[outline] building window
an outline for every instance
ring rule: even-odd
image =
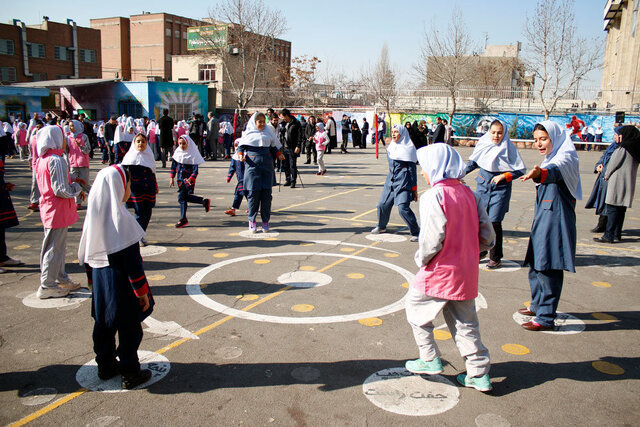
[[[167,37],[171,37],[171,30],[170,28],[166,28],[165,32],[166,36]]]
[[[119,101],[118,106],[118,110],[120,115],[126,114],[127,116],[134,117],[143,117],[143,108],[140,102],[133,100],[129,100],[127,101]]]
[[[16,68],[14,67],[1,67],[0,70],[0,81],[5,82],[15,82],[17,81],[16,74]]]
[[[85,49],[80,49],[80,61],[82,62],[91,63],[95,63],[96,61],[96,52],[95,50]]]
[[[15,55],[15,51],[14,40],[0,39],[0,54],[11,55]]]
[[[174,31],[175,35],[175,38],[178,39],[180,38],[180,30],[176,30]]]
[[[47,80],[47,74],[45,73],[33,73],[33,81],[43,81]]]
[[[171,54],[166,54],[166,62],[171,62],[171,58],[172,58]]]
[[[198,64],[199,72],[199,76],[198,81],[216,81],[216,64]]]
[[[45,47],[43,44],[33,43],[27,43],[27,53],[28,57],[35,58],[45,58]]]
[[[183,31],[183,39],[186,40],[187,40],[187,32],[185,31]]]
[[[73,58],[71,58],[71,52],[66,48],[68,47],[59,46],[55,46],[54,51],[55,51],[54,56],[56,60],[62,60],[69,61]]]
[[[190,118],[193,111],[192,104],[188,103],[169,103],[168,106],[169,112],[169,116],[176,120],[176,121],[188,119]]]

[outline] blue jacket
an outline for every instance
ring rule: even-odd
[[[413,201],[413,190],[417,189],[417,172],[415,163],[402,161],[394,160],[387,156],[388,161],[389,171],[383,190],[380,201],[384,203],[389,197],[393,197],[395,206]]]
[[[501,181],[498,185],[491,184],[491,180],[496,176],[504,172],[491,172],[481,168],[476,178],[477,186],[476,193],[480,198],[489,216],[490,222],[503,222],[506,213],[509,211],[509,205],[512,192],[512,182]],[[469,161],[466,168],[465,175],[479,167],[477,163]],[[511,179],[517,178],[523,175],[522,171],[516,171],[514,172],[508,172],[512,175]]]

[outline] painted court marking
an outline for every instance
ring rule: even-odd
[[[251,239],[260,239],[273,238],[277,237],[281,233],[274,231],[272,231],[265,233],[260,230],[258,232],[252,233],[248,230],[243,230],[238,233],[239,236]]]
[[[296,271],[283,274],[278,277],[277,281],[281,284],[299,288],[310,288],[328,285],[332,280],[331,276],[326,274],[313,271]]]
[[[46,309],[55,308],[75,308],[79,307],[81,303],[91,298],[91,291],[87,288],[80,288],[74,291],[73,291],[63,298],[57,298],[39,299],[34,292],[22,297],[22,303],[26,306],[33,308],[42,308]]]
[[[397,243],[406,241],[408,239],[404,236],[395,234],[390,234],[384,233],[382,234],[369,234],[364,237],[369,240],[374,241],[378,241],[390,243]]]
[[[452,382],[440,375],[427,376],[423,377],[409,372],[404,368],[391,368],[379,371],[368,377],[363,384],[363,393],[372,403],[383,410],[397,414],[411,416],[428,416],[443,413],[455,407],[459,401],[459,390]]]
[[[413,282],[413,274],[407,270],[393,264],[383,261],[354,255],[326,253],[294,252],[263,254],[246,256],[222,261],[204,268],[195,273],[188,281],[186,286],[187,292],[195,301],[206,307],[226,315],[249,320],[285,324],[310,324],[333,323],[355,321],[362,319],[387,315],[404,309],[404,296],[399,300],[386,306],[366,312],[329,316],[307,317],[287,317],[266,315],[235,309],[213,300],[203,293],[200,284],[203,278],[210,273],[225,266],[239,262],[266,257],[280,257],[303,256],[307,257],[324,256],[339,258],[346,258],[376,264],[387,268],[403,276],[407,282]]]
[[[577,334],[584,331],[586,327],[584,322],[576,317],[568,314],[567,313],[557,312],[557,316],[555,322],[556,327],[555,330],[547,331],[540,331],[547,334],[562,335]],[[532,320],[535,317],[522,315],[516,311],[513,315],[513,320],[520,325]]]
[[[380,251],[389,252],[395,254],[399,254],[399,252],[383,248],[377,247],[373,247],[369,245],[358,244],[339,241],[340,240],[310,240],[305,242],[320,244],[324,244],[332,246],[336,246],[340,245],[372,249]]]
[[[501,267],[497,269],[491,270],[486,267],[488,260],[485,261],[481,262],[479,266],[482,270],[486,271],[504,273],[509,272],[513,272],[521,269],[521,265],[515,261],[507,260],[501,260]]]
[[[140,248],[140,252],[142,257],[148,257],[158,255],[166,252],[167,248],[162,246],[150,245],[143,247]]]
[[[37,388],[26,393],[20,397],[20,401],[23,405],[28,406],[37,406],[42,404],[47,403],[52,400],[56,397],[58,393],[57,389],[53,388]]]

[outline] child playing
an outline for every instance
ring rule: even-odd
[[[531,290],[531,306],[517,310],[524,315],[536,317],[520,326],[531,331],[553,330],[555,318],[563,283],[563,269],[575,273],[576,233],[576,218],[575,209],[576,199],[581,199],[582,193],[577,152],[568,132],[552,121],[544,121],[534,126],[534,145],[545,158],[540,166],[536,165],[530,172],[520,178],[521,182],[531,179],[536,183],[536,196],[534,218],[524,265],[530,265],[529,282]]]
[[[72,120],[69,124],[69,133],[67,146],[68,150],[68,160],[72,177],[79,178],[85,183],[89,183],[89,154],[91,147],[87,135],[83,133],[84,125],[79,120]],[[81,202],[82,200],[78,194],[75,199],[77,211],[81,209]],[[83,189],[88,191],[88,187]]]
[[[94,319],[93,340],[99,379],[107,380],[121,373],[123,389],[132,389],[148,381],[152,375],[150,370],[141,370],[137,352],[143,336],[141,320],[150,314],[152,308],[148,283],[145,274],[138,243],[146,234],[122,204],[130,197],[131,177],[120,165],[103,168],[97,175],[88,199],[86,217],[77,255],[80,264],[89,264],[92,276],[92,315]],[[116,349],[115,333],[119,336],[119,344]]]
[[[38,157],[35,167],[37,184],[41,194],[39,202],[40,214],[44,229],[44,237],[40,256],[41,278],[41,283],[36,296],[41,299],[56,297],[64,297],[71,291],[79,288],[80,284],[72,281],[65,271],[65,262],[66,244],[68,227],[78,221],[78,215],[73,199],[78,195],[83,198],[82,186],[87,184],[79,178],[70,179],[66,161],[61,157],[66,147],[66,140],[61,127],[53,125],[44,127],[36,134]]]
[[[146,232],[152,214],[152,210],[155,205],[158,188],[155,174],[156,166],[153,152],[148,143],[144,134],[139,133],[134,139],[132,144],[122,162],[131,175],[131,197],[127,202],[127,207],[134,209],[136,219],[144,231]],[[140,241],[140,246],[146,247],[147,243],[144,237]]]
[[[36,174],[35,167],[37,158],[38,160],[36,134],[44,125],[43,121],[38,120],[36,124],[36,128],[34,132],[32,132],[31,140],[29,144],[29,166],[32,172],[32,178],[30,194],[30,203],[27,209],[34,211],[39,211],[39,203],[40,193],[37,185],[36,178]]]
[[[488,391],[492,388],[488,374],[490,363],[488,351],[481,341],[474,299],[478,296],[479,252],[493,246],[494,234],[491,223],[479,197],[459,181],[465,175],[465,165],[460,155],[447,144],[434,144],[420,149],[417,153],[423,176],[431,188],[420,197],[420,215],[421,221],[418,250],[415,255],[415,260],[420,269],[406,297],[405,305],[407,318],[419,348],[420,358],[406,362],[405,368],[413,373],[435,375],[443,371],[439,350],[433,335],[433,321],[441,311],[460,353],[465,360],[467,372],[456,377],[461,384],[482,391]]]
[[[28,158],[27,129],[27,123],[21,122],[18,127],[17,131],[14,134],[15,142],[15,146],[19,153],[20,160],[24,161]]]
[[[237,150],[239,140],[236,140],[235,145],[235,151],[232,157],[227,176],[226,181],[228,184],[235,173],[237,179],[237,183],[234,194],[234,198],[232,206],[224,213],[231,216],[236,216],[236,210],[240,207],[242,200],[245,195],[243,184],[244,170],[244,162],[241,161]]]
[[[134,123],[132,117],[128,117],[123,125],[118,126],[115,133],[113,150],[114,150],[115,163],[121,163],[124,156],[128,151],[131,142],[132,142],[135,135],[134,130]]]
[[[170,176],[170,188],[175,185],[174,178],[177,178],[180,208],[181,212],[180,220],[175,225],[176,228],[182,228],[189,224],[186,215],[188,202],[202,204],[207,213],[210,209],[210,200],[194,195],[195,184],[198,173],[198,165],[204,163],[204,161],[194,141],[187,135],[183,135],[178,140],[178,146],[173,154]]]
[[[316,148],[317,154],[318,171],[315,175],[322,175],[326,174],[326,169],[324,161],[324,157],[325,151],[329,142],[329,137],[327,133],[324,128],[324,123],[316,123],[316,132],[314,136],[314,140]]]
[[[4,131],[0,127],[0,273],[4,273],[7,271],[1,267],[12,266],[17,266],[23,263],[18,260],[10,258],[7,254],[7,250],[5,237],[6,229],[15,226],[19,224],[18,220],[9,192],[15,188],[15,185],[4,180],[4,162],[2,159],[6,154],[8,150],[8,138],[1,138]]]

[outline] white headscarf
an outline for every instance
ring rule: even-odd
[[[499,123],[502,125],[504,134],[501,142],[497,144],[492,143],[490,131],[486,133],[479,139],[470,159],[479,165],[483,169],[490,172],[522,171],[524,174],[526,167],[516,147],[510,140],[506,123],[500,120],[495,120],[490,124]]]
[[[175,161],[182,164],[197,165],[204,163],[204,160],[201,155],[196,144],[189,135],[186,134],[179,137],[187,142],[187,148],[188,149],[184,150],[178,145],[173,154],[172,157]]]
[[[157,132],[157,128],[156,130],[157,125],[155,121],[156,120],[151,120],[148,124],[146,129],[147,135],[149,134],[152,129],[153,129],[156,134]]]
[[[114,165],[103,169],[97,174],[88,197],[86,218],[83,227],[83,231],[78,250],[78,259],[80,264],[88,263],[92,268],[101,268],[109,265],[107,255],[118,252],[140,241],[146,234],[132,215],[127,210],[122,200],[125,193],[126,180],[125,173],[119,165]]]
[[[423,147],[417,150],[417,157],[422,170],[426,172],[429,177],[429,181],[432,186],[443,180],[450,179],[460,179],[464,176],[466,167],[462,158],[458,152],[447,144],[433,144]]]
[[[154,156],[150,147],[147,140],[147,144],[144,151],[138,151],[133,142],[123,159],[121,163],[123,165],[140,165],[146,167],[150,169],[155,173],[156,169],[156,164]],[[136,136],[140,135],[144,136],[144,134],[140,133]]]
[[[54,125],[56,126],[44,126],[36,135],[36,143],[38,155],[41,157],[49,150],[61,150],[63,145],[64,137],[63,131],[60,126]]]
[[[415,163],[417,159],[416,149],[410,138],[407,128],[401,125],[397,124],[392,127],[401,134],[397,142],[392,141],[388,144],[387,151],[388,155],[391,159],[401,161],[411,162]]]
[[[579,168],[579,159],[574,145],[568,132],[560,127],[557,123],[548,120],[539,123],[546,129],[552,143],[552,150],[550,154],[546,155],[544,160],[539,167],[543,168],[552,164],[557,166],[568,189],[575,199],[582,200],[582,192]]]
[[[131,142],[135,135],[135,131],[134,120],[132,117],[128,117],[125,123],[120,125],[116,127],[114,138],[114,142],[118,143],[119,142]],[[130,128],[133,132],[129,132]]]
[[[256,118],[259,113],[255,112],[251,117],[248,123],[245,132],[244,130],[237,146],[267,147],[273,146],[280,150],[282,146],[271,127],[267,126],[262,130],[258,130],[256,122]]]
[[[81,121],[75,120],[70,121],[72,122],[75,130],[73,133],[73,136],[76,137],[83,133],[84,129],[84,126]]]

